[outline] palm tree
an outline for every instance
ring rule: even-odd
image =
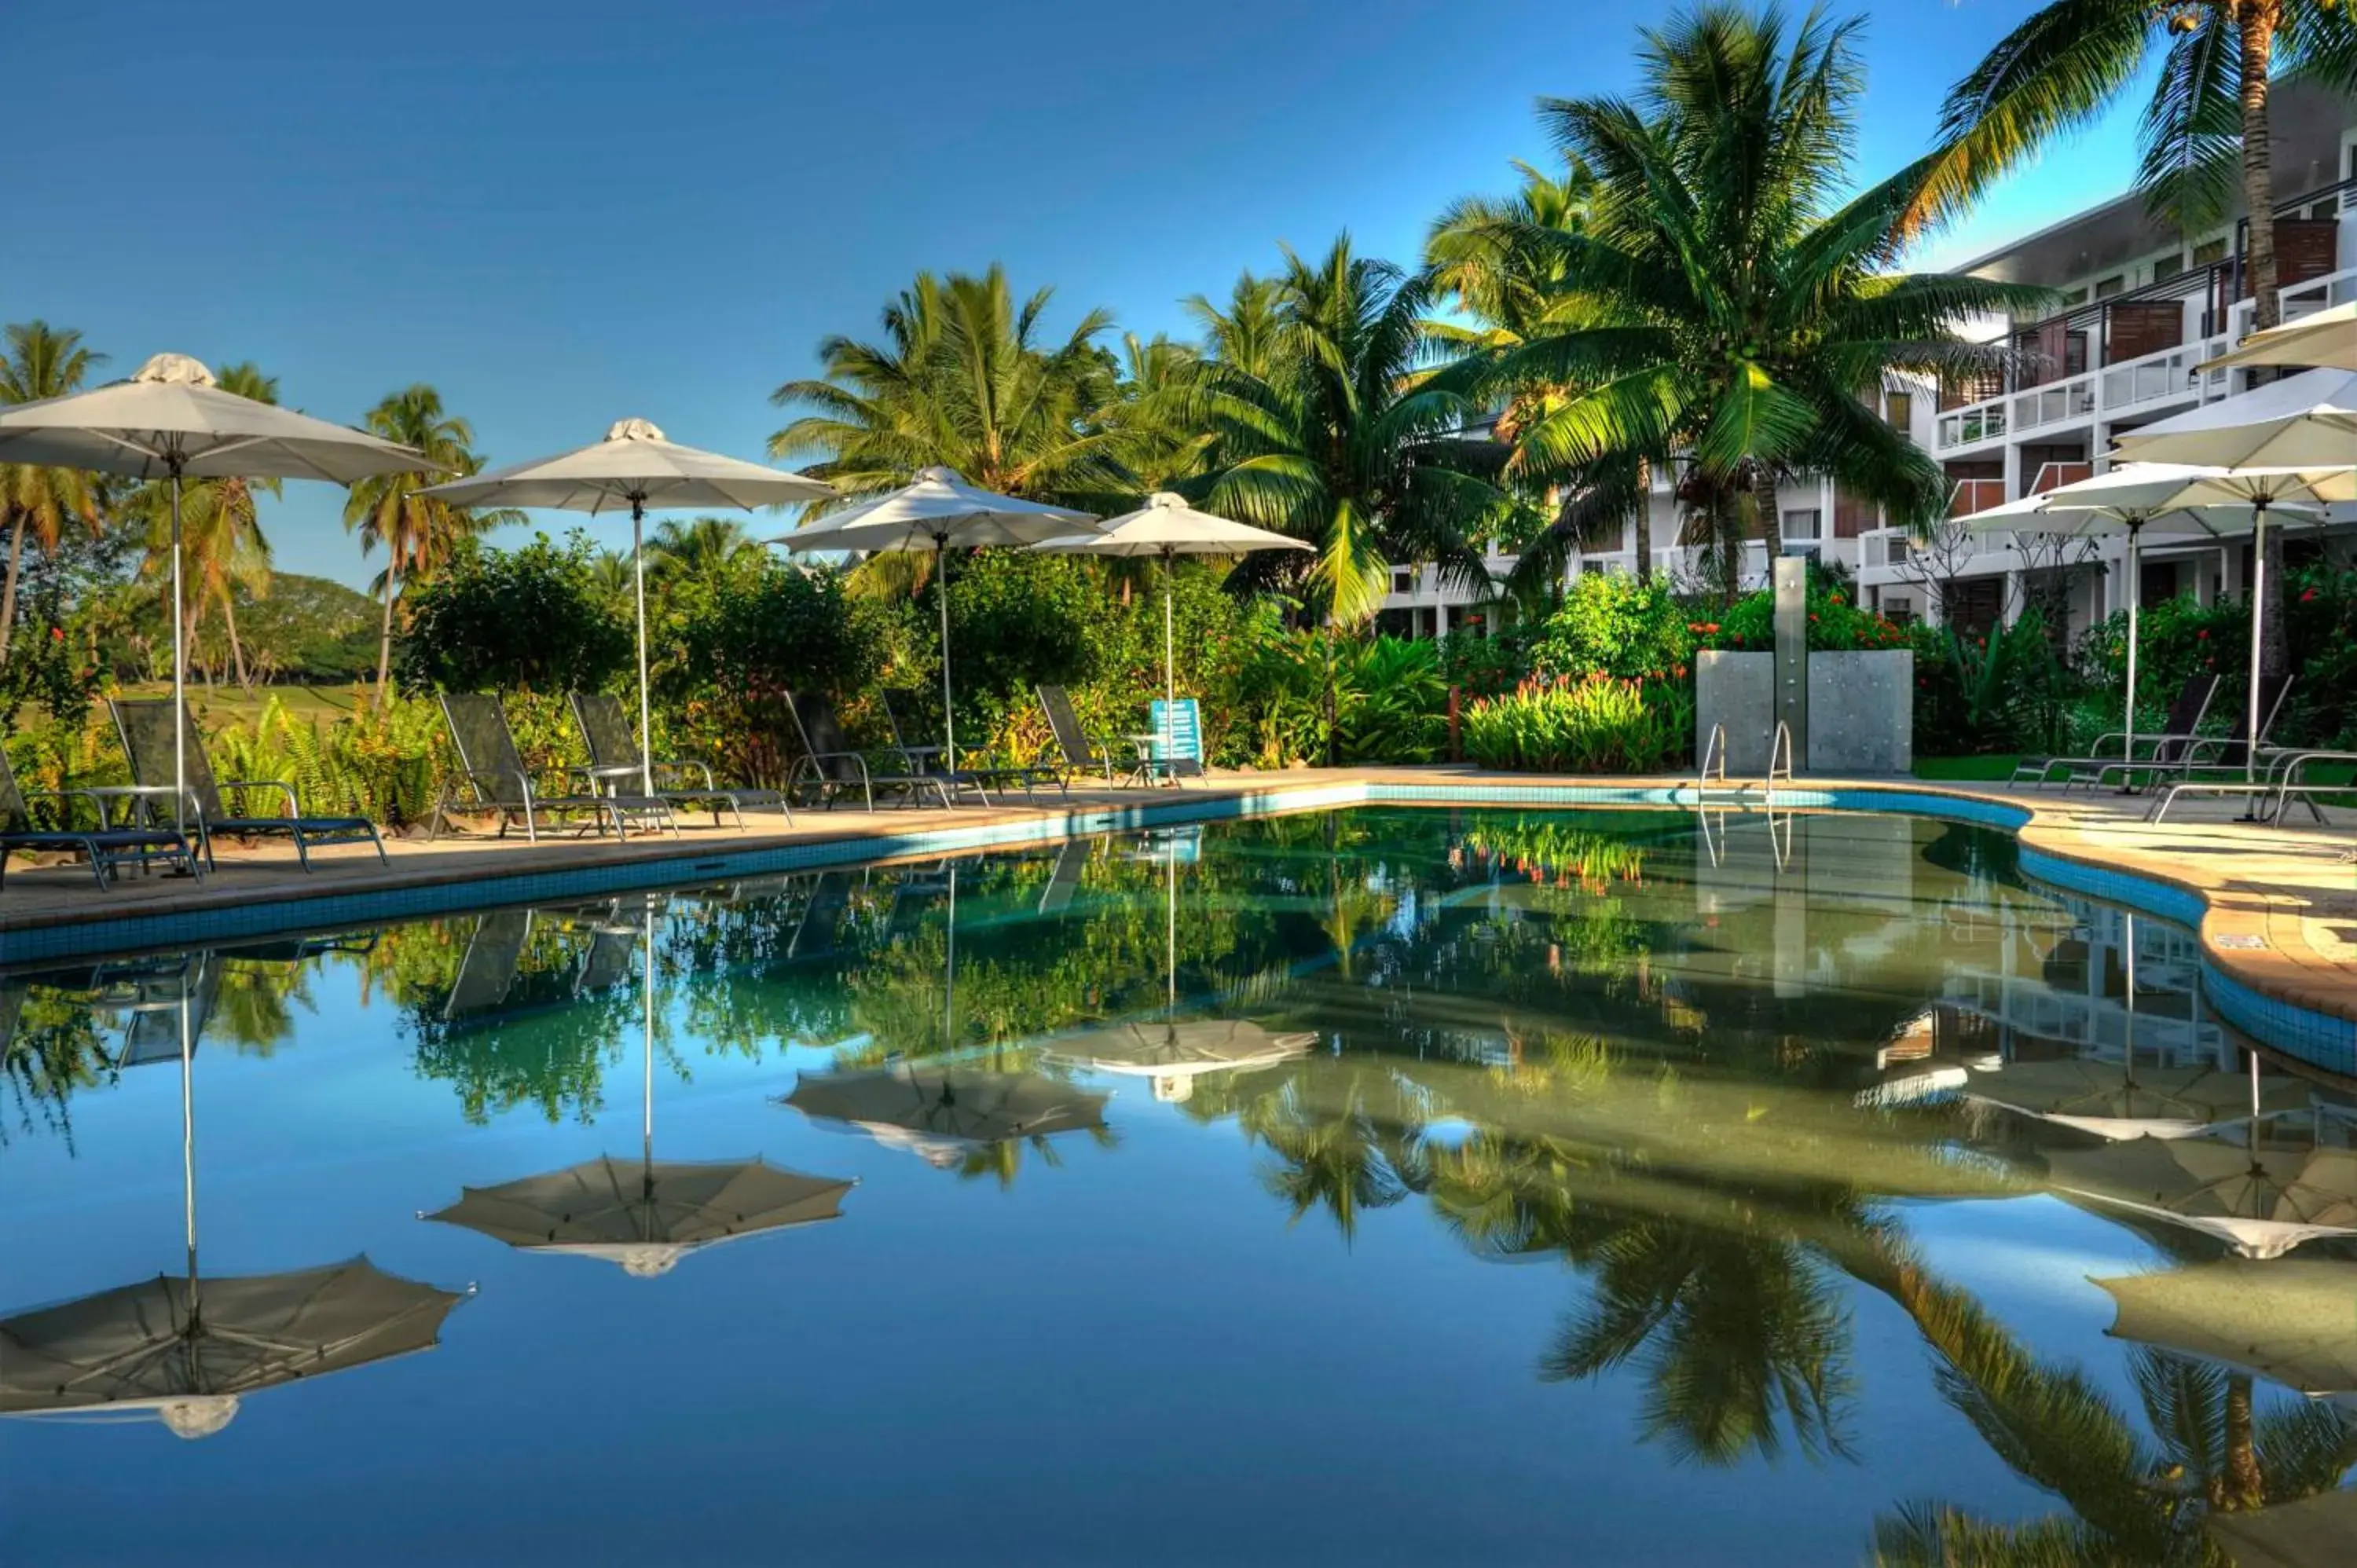
[[[1224,309],[1199,294],[1182,303],[1202,328],[1205,355],[1248,374],[1266,379],[1276,375],[1286,328],[1282,283],[1246,272],[1239,276]]]
[[[420,493],[437,478],[428,475],[400,473],[371,476],[351,487],[343,516],[346,528],[358,532],[365,557],[382,543],[388,553],[388,564],[375,585],[383,597],[376,693],[381,703],[387,692],[394,601],[402,587],[440,567],[459,542],[519,516],[511,510],[476,512]],[[470,447],[475,435],[468,421],[446,412],[440,394],[430,385],[419,382],[382,399],[364,418],[371,432],[421,452],[446,476],[463,477],[479,472],[482,459]]]
[[[1857,23],[1831,24],[1813,15],[1796,33],[1779,16],[1711,5],[1644,33],[1641,99],[1543,100],[1540,115],[1563,150],[1596,173],[1589,231],[1572,235],[1534,223],[1513,231],[1512,242],[1562,268],[1557,290],[1578,297],[1573,324],[1455,368],[1447,378],[1487,398],[1543,389],[1577,389],[1518,431],[1507,474],[1526,484],[1562,484],[1573,499],[1521,556],[1518,587],[1551,585],[1582,532],[1642,509],[1650,470],[1677,473],[1677,497],[1725,591],[1732,592],[1745,536],[1774,537],[1777,482],[1797,473],[1822,473],[1909,523],[1926,523],[1944,510],[1945,480],[1937,463],[1876,416],[1867,402],[1889,370],[1952,372],[1986,364],[1996,349],[1962,342],[1952,324],[1966,316],[2043,301],[2043,292],[1949,274],[1896,274],[1908,214],[1934,160],[1926,158],[1836,207],[1852,147],[1862,75],[1850,44]]]
[[[1312,542],[1318,553],[1307,568],[1266,554],[1248,558],[1232,579],[1243,586],[1294,586],[1318,615],[1346,625],[1371,618],[1386,590],[1393,560],[1437,562],[1445,576],[1487,594],[1491,581],[1471,537],[1512,512],[1512,499],[1480,472],[1487,445],[1459,434],[1480,409],[1462,394],[1430,384],[1418,371],[1430,343],[1423,321],[1433,296],[1430,283],[1385,263],[1355,255],[1345,235],[1317,263],[1286,252],[1286,270],[1276,282],[1275,344],[1263,351],[1256,325],[1243,358],[1232,360],[1215,328],[1205,363],[1179,401],[1186,419],[1213,433],[1209,504],[1224,514]]]
[[[1582,296],[1566,289],[1561,250],[1553,244],[1532,245],[1528,236],[1571,237],[1587,232],[1594,203],[1595,176],[1575,157],[1557,177],[1519,160],[1513,165],[1523,179],[1512,198],[1468,197],[1454,202],[1437,219],[1426,240],[1426,264],[1437,289],[1471,320],[1470,325],[1447,319],[1426,323],[1435,340],[1462,356],[1498,357],[1540,337],[1584,324],[1587,314]],[[1512,390],[1491,427],[1496,440],[1512,445],[1521,432],[1561,404],[1572,388],[1534,383]],[[1637,577],[1651,579],[1651,533],[1641,524],[1634,530]],[[1534,497],[1548,518],[1562,512],[1563,486],[1542,484]]]
[[[92,476],[82,471],[24,464],[0,464],[0,511],[9,530],[9,547],[4,585],[0,585],[0,661],[5,661],[12,639],[22,547],[28,527],[42,551],[55,551],[67,516],[77,517],[95,534],[102,517]],[[5,327],[8,352],[0,361],[0,403],[14,403],[67,395],[79,390],[91,369],[106,358],[83,347],[79,330],[55,328],[39,319]]]
[[[818,349],[824,376],[786,382],[772,394],[773,404],[813,409],[770,437],[770,455],[782,457],[818,453],[823,459],[805,470],[834,484],[845,499],[898,487],[927,466],[947,466],[986,489],[1039,499],[1089,497],[1125,488],[1111,434],[1095,423],[1114,390],[1114,370],[1094,342],[1113,323],[1105,311],[1089,311],[1060,343],[1046,342],[1041,321],[1053,292],[1044,287],[1017,305],[1002,268],[995,264],[983,276],[920,274],[882,313],[885,339],[880,345],[831,337]]]
[[[276,498],[283,488],[278,480],[224,477],[184,480],[180,503],[179,564],[183,575],[182,633],[187,647],[193,650],[210,607],[216,605],[221,609],[233,673],[241,687],[251,685],[236,624],[234,602],[240,589],[257,598],[268,593],[272,550],[259,522],[257,489]],[[142,568],[145,575],[167,581],[172,569],[171,488],[167,481],[153,481],[140,488],[131,505],[147,521],[148,553]],[[221,367],[214,382],[222,391],[272,405],[278,402],[278,381],[248,360]]]
[[[648,575],[662,585],[686,579],[716,581],[729,573],[759,562],[764,556],[763,547],[750,537],[741,524],[731,519],[705,516],[685,521],[664,520],[648,544]]]
[[[2357,93],[2357,16],[2340,0],[2050,0],[2007,35],[1953,91],[1943,112],[1942,149],[1911,216],[1920,221],[1944,216],[2061,135],[2087,124],[2146,79],[2147,59],[2158,45],[2163,59],[2139,127],[2143,154],[2137,182],[2152,206],[2190,233],[2222,219],[2238,181],[2247,222],[2245,251],[2256,329],[2279,324],[2269,102],[2273,75],[2302,73]],[[2289,657],[2281,607],[2281,537],[2267,540],[2265,670],[2280,673]]]

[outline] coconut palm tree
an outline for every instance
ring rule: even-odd
[[[665,585],[685,579],[714,580],[764,559],[764,550],[736,520],[707,516],[686,521],[664,520],[648,544],[648,573],[651,581]]]
[[[419,451],[433,461],[440,475],[399,473],[372,476],[351,486],[344,513],[345,526],[359,535],[364,556],[383,545],[389,561],[373,587],[382,595],[382,613],[376,690],[380,703],[387,693],[394,601],[404,586],[440,567],[460,541],[522,516],[513,510],[476,511],[420,493],[434,483],[479,472],[483,459],[472,450],[473,432],[468,421],[447,412],[436,389],[418,382],[382,399],[364,418],[371,432]]]
[[[1285,326],[1284,288],[1279,280],[1258,276],[1248,271],[1239,276],[1223,308],[1201,295],[1190,296],[1182,304],[1201,328],[1204,355],[1252,376],[1274,377],[1281,354]]]
[[[102,513],[94,476],[80,471],[33,465],[0,463],[0,518],[4,518],[10,537],[4,585],[0,585],[0,661],[5,661],[13,633],[22,547],[28,528],[42,551],[55,551],[67,518],[78,518],[94,534],[101,529]],[[36,320],[6,326],[7,354],[0,361],[0,403],[14,403],[66,395],[80,390],[90,371],[106,358],[82,346],[81,332]]]
[[[191,650],[212,607],[221,608],[233,674],[242,687],[252,684],[235,618],[235,599],[240,590],[255,598],[267,595],[271,575],[271,547],[259,521],[258,491],[276,498],[283,490],[279,480],[221,477],[183,481],[179,551],[183,584],[182,634]],[[172,492],[167,481],[152,481],[136,490],[129,506],[146,523],[147,554],[140,572],[151,580],[168,582],[172,567]],[[275,405],[279,393],[277,378],[265,374],[251,360],[222,366],[214,382],[223,392]]]
[[[1926,158],[1843,202],[1863,77],[1851,44],[1858,24],[1812,17],[1795,30],[1779,15],[1709,5],[1643,34],[1640,97],[1542,101],[1540,116],[1559,146],[1595,172],[1589,231],[1571,235],[1534,223],[1512,231],[1512,241],[1562,269],[1558,291],[1578,297],[1572,324],[1454,368],[1443,380],[1488,400],[1541,389],[1577,389],[1517,432],[1507,476],[1524,484],[1561,484],[1572,500],[1521,556],[1518,586],[1552,585],[1582,532],[1641,510],[1650,471],[1676,473],[1678,500],[1723,589],[1732,592],[1745,537],[1774,538],[1777,482],[1803,473],[1823,474],[1908,522],[1926,523],[1944,509],[1946,483],[1938,464],[1877,417],[1868,402],[1889,370],[1953,373],[1987,363],[1995,349],[1961,341],[1953,325],[1965,316],[2043,303],[2043,292],[1961,275],[1897,274],[1908,216],[1934,160]]]
[[[1114,456],[1114,437],[1097,422],[1114,388],[1114,370],[1094,341],[1113,325],[1107,312],[1088,311],[1060,343],[1048,341],[1042,321],[1053,290],[1041,288],[1017,305],[1002,269],[995,263],[983,276],[921,274],[883,311],[880,344],[832,337],[819,347],[823,377],[788,381],[772,393],[772,403],[812,410],[770,436],[768,448],[774,457],[822,455],[806,471],[834,485],[845,499],[898,487],[927,466],[947,466],[987,489],[1040,499],[1088,499],[1125,489],[1125,476]]]
[[[1949,212],[2060,137],[2088,124],[2148,79],[2153,81],[2139,131],[2143,155],[2137,183],[2153,207],[2190,232],[2222,220],[2238,186],[2247,220],[2244,252],[2256,329],[2280,323],[2271,157],[2270,87],[2276,74],[2302,73],[2357,93],[2357,15],[2339,0],[2050,0],[2006,37],[1954,89],[1943,109],[1941,150],[1910,217],[1921,222]],[[2281,604],[2281,541],[2278,533],[2267,541],[2265,670],[2280,673],[2289,656]],[[2157,77],[2147,70],[2156,47],[2162,57]]]
[[[1480,408],[1462,393],[1430,384],[1418,371],[1430,344],[1423,324],[1434,295],[1428,280],[1354,253],[1347,234],[1315,262],[1286,252],[1286,271],[1276,280],[1278,324],[1273,350],[1232,360],[1215,331],[1205,363],[1178,403],[1184,417],[1214,435],[1207,500],[1217,512],[1310,542],[1316,555],[1250,556],[1231,579],[1244,586],[1294,589],[1319,616],[1348,625],[1370,618],[1387,589],[1392,561],[1436,562],[1445,577],[1487,594],[1490,577],[1472,538],[1512,512],[1512,499],[1482,473],[1490,446],[1460,434]]]

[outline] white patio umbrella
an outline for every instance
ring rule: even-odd
[[[2256,779],[2266,572],[2266,531],[2270,509],[2283,502],[2319,504],[2357,499],[2357,372],[2328,369],[2307,371],[2136,429],[2116,438],[2120,454],[2136,461],[2191,463],[2228,470],[2191,481],[2176,505],[2243,504],[2252,507],[2254,575],[2249,594],[2252,624],[2247,707],[2246,782]]]
[[[632,521],[642,792],[652,796],[651,702],[649,697],[643,518],[648,510],[728,508],[741,510],[829,497],[835,493],[823,481],[671,442],[659,428],[642,418],[615,422],[602,440],[587,446],[432,488],[423,493],[462,506],[500,505],[597,513],[629,508]]]
[[[2267,366],[2319,367],[2357,371],[2357,300],[2247,336],[2237,349],[2196,367],[2197,373],[2233,367]]]
[[[1101,533],[1049,539],[1038,547],[1043,551],[1118,557],[1159,556],[1163,563],[1166,616],[1166,699],[1175,705],[1175,644],[1172,575],[1176,554],[1235,556],[1262,550],[1311,551],[1315,547],[1304,541],[1195,510],[1176,494],[1157,491],[1143,509],[1103,521]]]
[[[656,992],[654,905],[642,911],[642,1114],[640,1160],[602,1155],[562,1170],[542,1173],[489,1187],[463,1187],[458,1202],[419,1219],[468,1228],[526,1252],[590,1258],[616,1264],[632,1278],[659,1278],[693,1253],[728,1242],[840,1218],[840,1204],[854,1182],[788,1171],[759,1158],[715,1162],[658,1161],[654,1153],[654,1076]]]
[[[2133,757],[2138,666],[2141,537],[2147,532],[2217,539],[2252,531],[2257,509],[2249,503],[2185,506],[2180,501],[2195,480],[2221,477],[2226,470],[2181,464],[2129,462],[2092,478],[1976,512],[1959,521],[1969,532],[2036,532],[2074,538],[2122,532],[2126,538],[2129,622],[2123,757]]]
[[[181,499],[185,478],[311,478],[343,485],[383,472],[433,472],[436,465],[416,451],[370,434],[223,391],[202,363],[186,355],[154,355],[130,378],[71,395],[0,407],[0,462],[87,469],[141,479],[168,478],[171,496],[173,680],[176,711],[184,704],[186,663],[182,622]],[[175,822],[183,821],[186,789],[185,725],[175,722]]]
[[[1092,527],[1092,514],[996,494],[973,486],[951,468],[931,466],[904,486],[770,541],[796,553],[832,551],[870,553],[933,549],[939,570],[945,573],[946,552],[950,547],[1025,546]],[[952,669],[945,575],[938,595],[944,712],[943,755],[947,771],[955,773]]]

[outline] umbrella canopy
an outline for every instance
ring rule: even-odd
[[[1315,1032],[1274,1033],[1256,1024],[1237,1019],[1140,1022],[1071,1036],[1050,1047],[1049,1058],[1100,1071],[1149,1077],[1157,1100],[1186,1099],[1192,1079],[1209,1073],[1248,1069],[1271,1065],[1306,1054],[1318,1041]]]
[[[344,485],[383,472],[432,472],[436,466],[420,453],[380,437],[221,390],[205,365],[188,356],[168,353],[153,356],[131,378],[66,396],[0,407],[0,462],[81,468],[142,479],[167,478],[170,485],[174,698],[177,709],[185,703],[186,655],[182,620],[181,491],[188,478],[309,478]],[[187,781],[183,725],[174,725],[176,822],[184,811]]]
[[[708,1163],[628,1161],[601,1156],[577,1165],[486,1188],[465,1187],[459,1201],[425,1218],[474,1230],[522,1251],[596,1258],[616,1263],[636,1278],[666,1273],[692,1251],[743,1238],[840,1218],[842,1198],[854,1183],[792,1173],[758,1160]]]
[[[1039,547],[1044,551],[1130,558],[1158,555],[1164,562],[1166,620],[1166,699],[1175,704],[1175,638],[1171,572],[1176,554],[1237,555],[1269,549],[1311,551],[1315,547],[1304,541],[1195,510],[1175,493],[1157,491],[1143,509],[1103,521],[1101,532],[1049,539]]]
[[[832,497],[833,488],[820,480],[672,442],[651,422],[633,417],[614,423],[600,442],[432,488],[423,492],[454,505],[541,508],[597,514],[628,509],[632,519],[642,792],[653,795],[649,694],[643,517],[648,510],[729,508],[739,510]]]
[[[2357,459],[2357,371],[2316,368],[2118,435],[2115,444],[2122,456],[2138,461],[2193,464],[2236,469],[2287,471],[2349,468]]]
[[[2050,1157],[2050,1183],[2060,1191],[2141,1213],[2216,1237],[2243,1257],[2272,1260],[2309,1240],[2357,1234],[2357,1149],[2271,1149],[2219,1137],[2135,1139],[2092,1150],[2057,1153]]]
[[[2343,1488],[2248,1512],[2205,1512],[2203,1529],[2229,1552],[2236,1568],[2341,1568],[2350,1561],[2351,1543],[2357,1539],[2357,1491]]]
[[[2254,1114],[2255,1088],[2250,1077],[2207,1068],[2138,1068],[2127,1064],[2073,1058],[2049,1061],[2008,1064],[2001,1073],[1976,1080],[1968,1098],[2112,1140],[2184,1138]],[[2269,1115],[2307,1107],[2309,1090],[2295,1080],[2278,1075],[2262,1079],[2256,1087],[2257,1115]]]
[[[325,1268],[256,1276],[206,1278],[163,1276],[0,1321],[0,1415],[110,1414],[153,1416],[183,1438],[211,1435],[231,1422],[244,1395],[433,1348],[446,1316],[465,1297],[379,1271],[364,1257]]]
[[[998,494],[974,487],[948,467],[931,467],[921,469],[911,482],[771,541],[795,552],[840,551],[877,553],[933,549],[942,568],[949,547],[1027,546],[1092,526],[1092,514]],[[943,757],[949,771],[956,772],[947,593],[938,593],[943,702]]]
[[[883,1069],[799,1077],[795,1089],[782,1101],[813,1120],[844,1123],[895,1146],[910,1147],[935,1165],[949,1165],[974,1147],[995,1143],[1102,1127],[1106,1095],[1092,1094],[1039,1074],[995,1072],[975,1067],[901,1062]]]
[[[2237,349],[2197,367],[2197,373],[2232,367],[2269,366],[2335,368],[2357,372],[2357,301],[2352,301],[2247,336]]]
[[[2110,1336],[2244,1369],[2315,1398],[2357,1392],[2357,1265],[2339,1261],[2287,1260],[2268,1262],[2230,1259],[2168,1271],[2093,1282],[2111,1295],[2117,1310]]]

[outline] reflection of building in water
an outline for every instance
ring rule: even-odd
[[[2129,918],[2120,910],[2065,895],[2055,896],[2075,923],[2071,933],[2030,965],[2018,962],[2030,950],[2018,943],[1999,943],[1995,950],[2006,961],[1997,967],[1959,966],[1952,971],[1943,993],[1948,1003],[1988,1020],[1999,1032],[1998,1047],[2007,1058],[2071,1055],[2124,1062],[2132,1041],[2140,1059],[2171,1067],[2233,1068],[2236,1049],[2218,1023],[2206,1013],[2201,994],[2198,939],[2193,933],[2150,918]],[[2134,971],[2134,1010],[2128,1006],[2128,976]],[[2132,929],[2135,944],[2132,965],[2126,944]]]

